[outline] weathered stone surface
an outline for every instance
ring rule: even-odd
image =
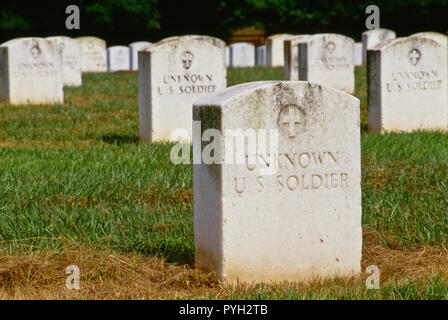
[[[57,44],[61,47],[62,53],[63,82],[64,86],[68,86],[77,87],[82,85],[81,60],[81,51],[79,42],[72,38],[63,36],[47,37],[46,39],[53,42]]]
[[[129,45],[130,54],[130,58],[131,70],[138,70],[138,51],[143,50],[147,48],[153,44],[150,42],[142,41],[138,41],[140,42],[134,42]]]
[[[288,82],[275,82],[268,81],[241,84],[200,99],[194,103],[194,120],[201,123],[202,138],[196,134],[193,138],[194,159],[210,154],[218,155],[215,163],[210,162],[194,165],[194,229],[196,265],[201,268],[216,271],[221,280],[232,283],[241,282],[307,281],[322,278],[359,275],[360,271],[362,240],[361,220],[360,117],[360,100],[341,91],[315,84],[300,81]],[[242,161],[230,163],[236,151],[231,143],[236,135],[242,143]],[[209,143],[221,140],[221,146],[210,152]],[[223,136],[208,136],[210,129],[218,129]],[[249,141],[255,142],[256,149],[248,148]],[[236,130],[243,132],[249,137],[246,141],[243,135],[238,135]],[[278,132],[278,140],[272,140],[273,132]],[[271,140],[264,150],[259,146]],[[265,138],[258,132],[266,132]],[[251,138],[250,129],[254,130]]]
[[[267,38],[266,43],[266,65],[273,67],[284,67],[284,40],[294,35],[291,34],[277,34],[271,36]]]
[[[125,46],[114,46],[107,48],[107,63],[109,72],[122,71],[126,71],[130,70],[130,52],[129,47]]]
[[[251,67],[255,66],[255,48],[252,44],[244,42],[234,43],[234,44],[230,45],[229,49],[230,53],[230,67]]]
[[[3,43],[0,47],[0,68],[1,98],[11,104],[17,105],[22,104],[46,104],[63,103],[64,94],[63,89],[62,55],[61,46],[42,38],[19,38]]]
[[[353,93],[355,88],[354,67],[354,42],[352,38],[337,34],[316,34],[305,38],[299,41],[299,79],[305,81],[309,81],[332,87],[349,93]]]
[[[257,65],[260,66],[266,66],[266,45],[262,45],[257,48],[256,53]]]
[[[369,130],[380,133],[391,131],[437,130],[446,130],[448,121],[447,74],[447,48],[433,40],[425,37],[409,37],[396,39],[387,41],[368,51],[368,118]]]
[[[173,130],[180,129],[186,130],[191,138],[192,128],[192,103],[199,98],[225,88],[226,84],[225,45],[221,40],[198,36],[188,36],[171,38],[154,44],[149,49],[139,52],[139,112],[140,134],[141,139],[146,142],[159,141],[169,141]]]
[[[94,37],[79,37],[75,39],[80,42],[81,48],[81,68],[82,72],[107,72],[107,59],[106,42],[100,38]]]
[[[299,35],[288,38],[284,41],[284,57],[285,61],[284,66],[284,78],[287,80],[295,80],[293,81],[299,80],[299,61],[298,56],[299,50],[298,45],[300,40],[304,39],[308,35]]]
[[[371,29],[373,30],[368,30],[362,33],[363,58],[363,63],[366,64],[367,62],[367,50],[371,49],[378,45],[380,43],[384,41],[396,38],[396,34],[394,31],[387,29]]]

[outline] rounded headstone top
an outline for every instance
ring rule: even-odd
[[[390,33],[396,35],[395,31],[389,29],[383,28],[379,28],[377,29],[373,29],[364,31],[362,34],[363,35],[373,34],[378,33]]]
[[[154,43],[154,45],[157,45],[165,43],[183,39],[188,40],[193,40],[204,41],[209,43],[220,48],[225,48],[226,45],[224,41],[218,38],[204,35],[185,35],[181,36],[174,36],[166,38],[163,39],[158,42]]]
[[[261,89],[272,87],[284,88],[291,87],[318,87],[320,91],[324,91],[338,95],[342,99],[353,100],[351,101],[359,103],[359,99],[343,91],[337,89],[306,81],[257,81],[253,82],[250,82],[237,85],[221,90],[213,94],[202,97],[195,101],[194,105],[195,107],[210,106],[221,106],[225,103],[234,99],[236,99],[242,95],[250,94],[254,91]],[[281,94],[281,90],[279,90],[277,94]]]
[[[370,51],[382,51],[391,47],[398,45],[402,43],[411,41],[423,43],[423,42],[432,43],[438,46],[442,45],[438,42],[434,40],[427,37],[412,36],[410,37],[403,37],[392,39],[386,40],[377,44],[376,46],[370,49],[367,50]]]
[[[267,40],[281,38],[286,38],[296,36],[293,34],[283,33],[281,34],[275,34],[268,37],[267,36]]]
[[[428,38],[433,40],[437,42],[446,47],[448,46],[448,37],[445,35],[441,33],[435,32],[421,32],[410,35],[409,37],[419,37]]]
[[[94,41],[100,43],[101,43],[102,46],[106,47],[106,41],[100,38],[92,36],[82,36],[84,37],[79,37],[75,38],[76,40],[81,42]]]

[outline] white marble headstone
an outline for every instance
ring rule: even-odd
[[[234,43],[229,47],[230,57],[230,67],[251,67],[255,66],[255,49],[254,45],[244,42],[240,42],[238,43]]]
[[[79,37],[75,39],[80,42],[81,48],[81,68],[82,72],[107,72],[107,59],[106,42],[100,38],[94,37]]]
[[[260,66],[266,66],[266,45],[262,45],[262,46],[257,47],[256,51],[256,55],[257,65]]]
[[[284,40],[284,61],[285,59],[284,68],[284,76],[285,80],[299,80],[299,63],[298,56],[299,50],[298,45],[300,40],[304,39],[308,35],[299,35],[288,38]]]
[[[216,272],[220,280],[232,283],[303,281],[360,275],[362,242],[361,213],[360,103],[357,98],[338,90],[302,81],[267,81],[241,84],[200,99],[194,103],[193,120],[200,122],[202,138],[197,133],[193,139],[194,159],[208,159],[193,165],[195,263],[199,268]],[[240,161],[233,159],[236,150],[245,150]]]
[[[384,41],[396,38],[396,34],[394,31],[387,29],[371,29],[373,30],[368,30],[362,33],[363,56],[363,63],[366,64],[367,62],[367,50],[368,50],[375,47],[376,46],[380,43]]]
[[[126,71],[130,70],[130,52],[129,47],[125,46],[113,46],[108,48],[107,49],[107,58],[108,70],[109,72],[122,71]]]
[[[225,88],[226,84],[225,43],[216,38],[197,36],[186,36],[167,39],[152,45],[149,49],[139,52],[139,112],[140,134],[141,139],[146,142],[177,140],[177,138],[171,139],[171,135],[176,129],[184,130],[191,138],[192,130],[192,103],[199,98]]]
[[[81,47],[78,41],[72,38],[63,36],[47,37],[46,39],[55,43],[61,46],[62,52],[63,76],[63,80],[64,86],[68,86],[77,87],[82,85],[81,58]]]
[[[399,38],[387,41],[368,51],[368,122],[369,130],[378,133],[393,131],[435,130],[446,130],[448,123],[447,68],[447,48],[434,40],[416,36],[418,37]]]
[[[63,85],[62,56],[62,50],[60,45],[42,38],[21,38],[9,41],[0,45],[0,86],[1,98],[7,102],[14,105],[27,104],[48,104],[63,103],[64,98]]]
[[[299,41],[299,79],[301,80],[314,82],[341,90],[351,94],[355,89],[354,62],[354,42],[352,38],[337,34],[316,34],[305,38]]]
[[[267,38],[266,43],[266,60],[267,66],[274,67],[284,67],[284,40],[294,35],[291,34],[277,34],[271,36]]]
[[[129,45],[130,54],[130,58],[131,70],[138,70],[138,51],[143,50],[149,47],[153,43],[144,41],[140,41],[138,42],[134,42]]]

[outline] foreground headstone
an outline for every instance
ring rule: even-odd
[[[308,35],[300,35],[287,38],[284,42],[284,78],[287,80],[295,80],[293,81],[299,80],[299,63],[298,56],[299,50],[298,45],[300,40],[304,39]]]
[[[284,67],[284,40],[294,35],[291,34],[277,34],[271,36],[267,38],[266,43],[266,62],[267,66],[274,67]]]
[[[224,162],[210,161],[194,165],[194,221],[195,261],[197,266],[206,270],[216,271],[220,280],[233,283],[240,282],[308,281],[335,277],[354,276],[360,273],[362,239],[361,220],[360,118],[359,99],[337,90],[306,82],[266,82],[243,83],[197,101],[194,105],[194,121],[200,121],[202,138],[195,134],[193,144],[194,160],[211,154],[209,146],[211,129],[218,129],[223,137],[213,136],[214,141],[222,141]],[[244,146],[244,141],[250,141],[259,148],[252,150],[248,144],[240,162],[232,164],[226,159],[228,153],[232,159],[236,145]],[[274,132],[278,132],[278,149],[271,148],[273,139],[268,137]],[[252,128],[253,138],[245,140],[242,131],[250,137]],[[264,138],[270,142],[263,151]],[[222,155],[218,146],[213,154]],[[237,144],[230,143],[236,138]]]
[[[394,31],[387,29],[371,29],[373,30],[369,30],[362,33],[363,59],[363,64],[367,64],[367,50],[369,50],[373,48],[379,44],[380,43],[387,40],[394,39],[396,38],[396,34]]]
[[[135,70],[134,71],[138,70],[138,51],[143,50],[147,48],[153,44],[150,42],[142,41],[138,41],[140,42],[134,42],[129,45],[130,54],[130,58],[131,70]]]
[[[305,81],[309,81],[332,87],[349,93],[353,93],[355,88],[354,65],[354,42],[352,38],[337,34],[318,34],[306,37],[299,41],[299,79]]]
[[[198,36],[186,36],[173,38],[156,43],[147,50],[139,52],[139,111],[140,137],[144,142],[163,141],[169,141],[173,130],[180,129],[186,131],[191,138],[192,131],[192,103],[200,97],[213,93],[226,87],[225,44],[221,40]]]
[[[387,41],[368,51],[368,123],[370,131],[381,133],[391,131],[437,130],[446,130],[448,122],[447,71],[447,48],[433,40],[423,37],[397,38]]]
[[[130,54],[129,47],[125,46],[114,46],[107,48],[107,63],[109,72],[121,71],[125,71],[130,70]]]
[[[229,67],[230,65],[230,49],[227,45],[226,47],[226,66]]]
[[[261,45],[263,46],[259,46],[256,50],[256,57],[257,65],[260,66],[266,66],[266,45]]]
[[[94,37],[79,37],[75,39],[80,42],[81,48],[81,68],[82,72],[107,72],[107,59],[106,42],[100,38]]]
[[[0,47],[0,86],[1,98],[7,102],[14,105],[25,104],[48,104],[63,103],[64,94],[63,91],[63,79],[61,46],[53,42],[40,38],[20,38],[3,43]]]
[[[61,47],[62,53],[63,82],[64,86],[68,86],[77,87],[82,85],[81,60],[81,48],[79,42],[72,38],[67,37],[63,36],[58,36],[54,37],[49,37],[45,39],[53,42],[57,44]]]
[[[230,53],[230,67],[251,67],[255,66],[255,48],[252,44],[244,42],[234,43],[234,44],[230,45],[229,49]]]
[[[355,66],[361,66],[363,63],[362,57],[363,53],[362,48],[362,43],[358,43],[358,42],[354,44],[354,62]]]

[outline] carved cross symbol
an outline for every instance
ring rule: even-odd
[[[421,57],[421,53],[416,49],[412,49],[409,53],[409,57],[410,61],[413,65],[416,65],[419,61]]]
[[[288,106],[288,116],[284,118],[282,124],[290,126],[289,127],[289,136],[290,138],[294,138],[296,133],[295,130],[295,125],[298,124],[305,122],[300,112],[296,112],[296,108],[292,106]]]

